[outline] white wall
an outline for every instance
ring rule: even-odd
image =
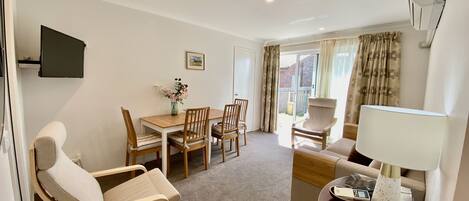
[[[68,0],[45,0],[39,1],[17,0],[17,20],[16,33],[18,57],[28,56],[39,57],[39,45],[40,25],[43,24],[85,41],[87,45],[85,53],[85,79],[38,78],[36,70],[22,70],[21,75],[24,103],[26,130],[29,143],[41,127],[51,120],[59,120],[65,123],[69,134],[64,149],[70,156],[81,153],[85,168],[90,171],[124,165],[125,156],[126,133],[119,106],[129,107],[134,118],[134,123],[138,129],[138,117],[169,112],[169,101],[160,95],[153,84],[170,84],[174,77],[180,77],[189,84],[189,96],[184,107],[199,106],[210,106],[214,108],[223,108],[224,104],[232,101],[233,77],[233,53],[234,45],[254,49],[260,58],[262,44],[211,30],[96,0],[84,0],[80,1]],[[185,50],[201,51],[206,54],[206,71],[192,71],[184,69]],[[259,108],[260,97],[256,96],[253,108]],[[258,128],[258,111],[256,124],[251,126],[252,130]],[[261,68],[257,67],[256,76],[260,76]],[[260,91],[258,80],[255,91]]]
[[[423,107],[425,92],[426,81],[429,53],[429,49],[423,49],[419,47],[419,42],[424,41],[426,36],[425,32],[414,30],[407,21],[405,22],[400,22],[373,26],[347,30],[330,33],[326,33],[321,35],[314,35],[277,41],[271,41],[266,44],[296,44],[311,41],[318,41],[322,39],[350,37],[357,37],[362,34],[389,31],[398,31],[402,32],[401,51],[401,97],[400,102],[402,107],[421,109]],[[319,47],[318,42],[298,46],[282,47],[282,51],[287,51],[298,50],[298,48],[310,48]]]
[[[424,109],[449,114],[449,132],[447,137],[443,144],[440,166],[440,168],[427,174],[427,200],[436,201],[452,201],[458,178],[458,170],[460,170],[459,175],[468,174],[469,170],[466,163],[466,168],[460,168],[460,163],[465,136],[467,125],[467,120],[469,108],[469,58],[468,54],[469,50],[469,28],[467,25],[467,19],[469,19],[469,2],[465,0],[452,0],[447,2],[431,48],[425,103]],[[458,196],[463,194],[465,190],[467,194],[468,186],[458,186],[459,190],[454,198],[454,200],[467,200],[467,196]],[[467,161],[468,155],[462,155]]]

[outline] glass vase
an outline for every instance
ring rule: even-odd
[[[179,111],[178,110],[178,102],[171,102],[171,115],[176,116],[174,115],[178,115]]]

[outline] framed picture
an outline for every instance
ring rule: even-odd
[[[186,69],[197,70],[205,70],[205,54],[196,52],[186,51]]]

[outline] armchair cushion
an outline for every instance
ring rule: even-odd
[[[57,200],[85,200],[102,201],[103,199],[101,189],[96,179],[89,174],[89,173],[72,162],[62,150],[62,146],[66,138],[66,129],[62,122],[52,122],[42,129],[41,130],[35,140],[34,145],[36,152],[36,163],[40,169],[37,173],[37,177],[43,187]]]
[[[156,194],[164,194],[169,201],[176,201],[180,200],[180,196],[178,192],[169,182],[161,172],[157,168],[150,171],[126,182],[115,187],[111,189],[104,193],[104,201],[132,201],[155,195]]]

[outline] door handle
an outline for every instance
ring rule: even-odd
[[[238,96],[240,94],[235,93],[234,96]]]

